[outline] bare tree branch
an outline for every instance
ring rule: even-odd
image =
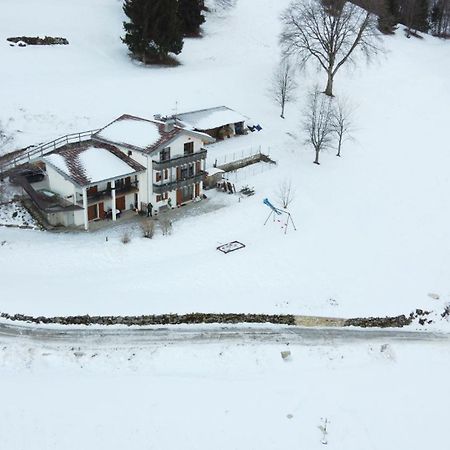
[[[348,62],[354,62],[354,53],[357,48],[369,59],[381,50],[379,43],[380,35],[378,30],[375,16],[369,12],[344,0],[332,0],[325,3],[319,0],[294,0],[282,15],[283,30],[280,39],[284,54],[296,57],[300,66],[304,66],[312,57],[327,74],[327,85],[324,94],[333,96],[333,85],[334,77],[341,66]]]
[[[285,104],[295,99],[295,91],[297,87],[297,83],[295,79],[295,74],[293,68],[288,59],[284,59],[277,67],[273,75],[272,81],[270,89],[270,93],[275,102],[281,107],[281,112],[280,117],[284,119]]]
[[[292,185],[291,179],[284,179],[279,185],[276,193],[276,197],[277,201],[282,207],[282,208],[287,209],[290,204],[291,204],[295,197],[295,190]]]
[[[345,100],[337,100],[336,104],[332,112],[332,122],[331,126],[333,131],[337,137],[337,152],[336,156],[340,157],[341,155],[342,144],[347,140],[352,139],[353,123],[353,118],[354,108],[350,105],[348,101],[344,99]]]
[[[314,90],[309,94],[306,109],[304,115],[303,128],[307,135],[307,140],[306,142],[312,146],[315,152],[315,158],[314,163],[319,165],[319,155],[321,151],[331,145],[333,134],[332,120],[333,114],[332,101],[330,97],[323,95],[316,86]]]

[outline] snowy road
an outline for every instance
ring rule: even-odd
[[[77,328],[67,329],[44,327],[34,327],[23,325],[12,325],[1,323],[0,328],[0,342],[5,343],[12,340],[17,341],[31,341],[49,344],[90,345],[113,346],[142,346],[160,344],[204,344],[222,342],[249,343],[286,343],[312,345],[335,345],[366,341],[379,340],[415,342],[450,342],[450,334],[437,332],[390,329],[323,328],[311,328],[280,326],[224,326],[210,325],[201,326],[130,328],[81,329]]]

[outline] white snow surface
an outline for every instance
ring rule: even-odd
[[[44,161],[52,165],[57,169],[62,172],[66,175],[70,177],[70,170],[68,164],[67,166],[66,158],[59,154],[51,154],[49,155],[44,157]]]
[[[113,122],[97,133],[97,136],[110,142],[118,144],[127,144],[143,150],[153,145],[161,139],[161,136],[157,124],[146,120],[124,118]]]
[[[195,129],[202,130],[207,130],[216,128],[221,126],[245,121],[247,118],[241,114],[225,106],[184,113],[177,115],[178,120],[179,119],[187,125]]]
[[[0,204],[0,226],[12,226],[16,227],[39,228],[35,220],[25,208],[18,202],[9,202]]]
[[[79,154],[79,160],[84,168],[86,177],[93,183],[109,179],[122,177],[135,172],[135,169],[114,154],[105,149],[101,148],[90,147]]]
[[[13,341],[0,337],[0,425],[1,447],[7,449],[59,450],[134,449],[236,450],[323,449],[321,426],[323,418],[328,420],[327,448],[342,450],[382,449],[387,450],[447,450],[448,444],[445,435],[450,397],[448,383],[450,352],[448,343],[407,343],[396,340],[373,340],[368,343],[309,345],[265,343],[246,344],[225,342],[210,344],[163,344],[145,345],[138,340],[130,344],[120,338],[108,344],[102,339],[62,344],[20,339]],[[282,360],[281,351],[291,351],[290,359]]]
[[[130,60],[119,38],[122,33],[122,1],[114,0],[0,0],[0,99],[0,124],[9,138],[0,152],[44,141],[69,133],[100,128],[126,112],[147,118],[161,111],[201,109],[227,103],[265,125],[263,131],[220,143],[224,155],[262,145],[278,163],[275,169],[241,180],[257,191],[252,198],[209,192],[208,199],[177,211],[171,236],[163,237],[158,227],[154,239],[142,239],[139,226],[126,223],[91,233],[53,233],[0,227],[0,281],[0,311],[40,315],[81,314],[127,314],[204,311],[298,313],[343,316],[403,314],[417,307],[439,311],[450,301],[449,155],[447,138],[450,60],[450,43],[429,37],[405,39],[400,29],[396,36],[383,38],[387,53],[370,66],[359,64],[356,69],[343,68],[336,78],[336,96],[347,97],[357,107],[355,141],[346,142],[340,159],[331,149],[321,155],[321,167],[312,164],[313,156],[300,131],[301,113],[308,88],[316,82],[325,85],[323,73],[311,71],[299,76],[298,102],[287,106],[286,120],[266,93],[278,58],[279,15],[290,0],[222,0],[208,15],[202,39],[186,39],[178,68],[145,67]],[[324,449],[320,425],[328,418],[327,448],[339,450],[447,450],[449,351],[448,342],[405,342],[397,339],[343,344],[330,340],[321,345],[231,342],[146,344],[140,340],[106,342],[104,337],[74,339],[74,344],[24,338],[12,339],[0,334],[0,448],[11,450],[109,449],[262,450]],[[279,183],[290,178],[297,194],[289,209],[298,229],[284,235],[279,222],[263,224],[270,211],[261,202],[266,196],[275,203]],[[4,39],[18,34],[68,37],[69,46],[9,46]],[[244,249],[224,255],[215,248],[235,239],[247,244]],[[119,241],[126,231],[133,239],[126,246]],[[281,358],[283,350],[292,352],[288,361]]]
[[[382,37],[386,52],[370,65],[360,62],[354,67],[343,67],[335,78],[335,94],[356,106],[354,140],[345,142],[341,158],[336,158],[334,148],[322,153],[320,166],[312,164],[314,153],[305,143],[300,124],[307,91],[313,84],[326,85],[324,73],[312,69],[299,75],[298,101],[287,105],[285,121],[279,117],[280,110],[266,93],[278,58],[279,16],[290,0],[239,0],[208,14],[202,39],[186,39],[178,68],[146,67],[131,60],[119,38],[122,33],[122,2],[110,0],[43,0],[31,6],[28,0],[1,1],[0,52],[2,67],[0,74],[1,124],[11,138],[2,151],[36,143],[75,131],[100,128],[125,113],[143,117],[175,109],[189,111],[227,104],[265,126],[261,132],[231,139],[219,144],[225,153],[262,146],[278,163],[276,168],[239,181],[255,188],[255,195],[247,198],[212,192],[207,200],[180,210],[171,236],[163,237],[158,227],[154,239],[142,239],[140,227],[119,221],[117,226],[95,232],[54,234],[30,230],[0,229],[0,239],[9,243],[0,253],[2,284],[0,310],[11,313],[44,314],[123,314],[202,311],[320,314],[331,316],[395,315],[421,308],[440,312],[450,300],[450,214],[448,204],[450,155],[446,133],[450,100],[447,76],[450,71],[450,42],[426,36],[422,39],[406,39],[400,28],[395,36]],[[279,183],[291,179],[296,196],[289,208],[297,228],[284,235],[280,222],[263,223],[270,212],[261,202],[266,197],[276,205]],[[4,38],[17,34],[18,17],[22,34],[66,36],[69,46],[9,47]],[[215,249],[220,245],[235,240],[245,243],[245,249],[225,255]],[[133,240],[125,246],[119,240],[126,230]],[[427,295],[431,292],[439,294],[437,301]]]

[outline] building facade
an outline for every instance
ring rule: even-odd
[[[124,115],[92,134],[87,141],[64,145],[39,157],[39,163],[45,172],[45,179],[38,183],[30,183],[23,177],[20,183],[51,225],[83,227],[87,230],[90,222],[105,219],[117,220],[126,210],[155,214],[164,209],[179,207],[203,196],[203,183],[206,176],[205,163],[207,152],[204,145],[215,141],[209,135],[180,127],[173,122],[150,120],[128,115]]]

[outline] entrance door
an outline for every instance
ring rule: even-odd
[[[182,193],[182,189],[177,189],[176,194],[176,202],[178,206],[181,205],[182,201],[182,197],[183,197]]]
[[[94,220],[98,218],[98,211],[97,204],[96,204],[88,207],[88,219],[89,221]]]
[[[121,197],[116,198],[116,209],[120,210],[121,211],[125,210],[125,196]]]
[[[102,202],[98,204],[98,214],[99,218],[104,219],[105,217],[104,203]]]
[[[195,197],[199,197],[200,193],[200,187],[199,183],[196,183],[195,186]]]

